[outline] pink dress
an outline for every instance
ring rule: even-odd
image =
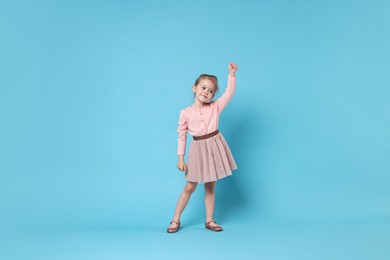
[[[232,175],[232,170],[237,169],[233,156],[227,143],[221,133],[203,140],[192,141],[189,148],[188,154],[186,178],[189,182],[204,183],[211,182]],[[178,130],[178,155],[185,155],[187,136],[187,131],[193,136],[200,136],[208,134],[218,130],[219,116],[234,94],[236,86],[236,78],[228,74],[228,82],[227,87],[223,95],[216,100],[205,105],[200,110],[191,106],[187,107],[180,111]]]

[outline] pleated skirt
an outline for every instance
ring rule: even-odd
[[[207,139],[199,140],[193,140],[190,145],[188,153],[187,166],[187,170],[185,177],[187,181],[194,182],[201,184],[216,181],[219,179],[232,175],[232,171],[238,168],[228,145],[221,133]]]

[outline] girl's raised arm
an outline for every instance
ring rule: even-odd
[[[219,111],[221,112],[226,106],[227,105],[234,94],[236,86],[236,80],[235,73],[238,69],[238,67],[234,62],[230,62],[228,66],[229,68],[228,80],[227,87],[225,91],[222,96],[215,101]]]

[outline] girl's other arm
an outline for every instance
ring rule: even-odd
[[[177,151],[178,157],[178,161],[177,168],[181,171],[186,171],[186,166],[184,162],[184,156],[186,148],[187,135],[188,127],[187,118],[183,109],[180,113],[180,114],[177,131],[178,131],[178,153]]]

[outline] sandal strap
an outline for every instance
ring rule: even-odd
[[[208,225],[213,222],[217,225],[216,221],[215,220],[211,220],[211,221],[206,222],[206,225]]]
[[[170,223],[170,224],[175,223],[179,226],[180,226],[180,220],[176,221],[177,220],[172,220]]]

